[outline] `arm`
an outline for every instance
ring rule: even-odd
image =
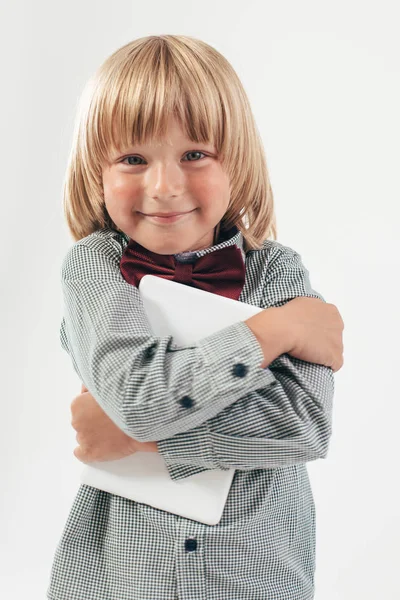
[[[178,480],[208,469],[227,469],[234,468],[243,470],[279,467],[326,457],[331,430],[332,403],[334,392],[333,370],[329,367],[300,360],[285,353],[271,362],[269,368],[275,376],[275,385],[251,391],[208,421],[197,427],[168,439],[159,440],[157,444],[172,479]],[[263,306],[281,306],[298,295],[325,299],[311,288],[307,270],[302,263],[300,255],[288,247],[274,245],[266,258],[269,265],[264,285]]]
[[[157,337],[152,334],[137,288],[127,283],[120,273],[118,252],[110,239],[97,232],[74,244],[65,257],[61,269],[65,311],[60,333],[62,346],[69,352],[76,373],[104,411],[123,432],[139,441],[151,441],[170,437],[202,424],[251,390],[268,387],[275,378],[271,371],[262,369],[263,351],[254,335],[244,322],[237,323],[201,340],[198,344],[174,351],[172,336]],[[234,368],[239,363],[246,365],[246,374]]]

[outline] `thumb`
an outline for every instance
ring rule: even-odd
[[[88,392],[88,389],[86,388],[84,384],[82,384],[82,386],[81,393]]]

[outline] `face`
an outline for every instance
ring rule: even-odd
[[[105,203],[108,213],[118,228],[141,245],[158,254],[172,254],[203,249],[213,245],[214,230],[228,208],[230,196],[230,185],[227,174],[223,171],[214,147],[209,144],[192,142],[186,136],[176,120],[172,120],[165,140],[152,141],[148,144],[129,147],[123,153],[113,156],[102,172]]]

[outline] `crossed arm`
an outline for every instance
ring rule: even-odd
[[[171,477],[176,480],[184,478],[207,469],[242,469],[271,468],[325,457],[331,430],[331,413],[334,388],[332,368],[306,362],[283,354],[275,359],[265,371],[270,376],[253,382],[252,389],[232,396],[225,405],[219,404],[213,414],[199,419],[198,411],[189,412],[181,419],[179,427],[167,427],[147,428],[146,435],[137,437],[134,425],[131,429],[129,425],[136,413],[129,411],[129,403],[124,406],[126,418],[121,426],[109,406],[101,405],[101,395],[98,406],[92,395],[92,400],[109,420],[109,434],[113,427],[120,431],[122,447],[142,451],[159,451],[164,459]],[[266,286],[270,297],[266,299],[266,306],[279,306],[297,296],[322,297],[310,288],[307,272],[298,254],[286,248],[278,248],[270,269]],[[255,339],[249,338],[252,345],[249,352],[251,361],[262,359],[262,353],[257,354]],[[212,401],[210,394],[200,388],[198,392],[203,392],[203,404]],[[225,339],[225,350],[228,358],[229,343]],[[68,344],[64,328],[64,348]],[[223,360],[215,368],[223,368]],[[140,448],[140,443],[148,446]]]

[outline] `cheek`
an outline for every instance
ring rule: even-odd
[[[103,182],[104,195],[106,203],[113,204],[117,203],[120,205],[124,203],[124,201],[128,202],[132,202],[139,197],[140,191],[140,186],[136,184],[135,186],[132,181],[127,181],[126,177],[114,177],[111,179],[104,179]]]
[[[192,186],[191,193],[200,200],[205,207],[211,207],[228,201],[230,194],[229,180],[220,174],[216,174],[208,173],[207,176],[203,176],[198,178],[192,182]]]
[[[122,178],[114,177],[112,178],[107,178],[103,179],[104,192],[107,196],[111,197],[122,194],[126,188],[126,186]]]

